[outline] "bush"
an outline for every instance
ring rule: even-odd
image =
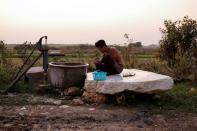
[[[13,74],[15,74],[15,70],[14,66],[0,65],[0,90],[5,89],[11,81],[13,77]]]
[[[13,77],[13,73],[14,75],[16,71],[16,67],[12,62],[12,61],[7,59],[7,58],[10,54],[10,53],[7,48],[5,43],[2,41],[0,41],[0,89],[5,89],[6,87],[10,82]]]
[[[195,66],[197,63],[193,61],[193,58],[197,59],[196,51],[197,41],[197,22],[185,16],[182,20],[177,21],[173,22],[169,20],[164,21],[165,28],[161,29],[162,35],[163,35],[161,40],[160,41],[160,49],[159,51],[160,55],[159,55],[161,60],[165,60],[170,68],[173,70],[176,79],[188,79],[191,73],[195,76],[195,72],[190,72],[192,68],[196,70],[197,67],[194,68],[194,64]]]

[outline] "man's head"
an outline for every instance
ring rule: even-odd
[[[95,44],[95,45],[99,51],[103,53],[106,52],[108,48],[104,40],[98,40]]]

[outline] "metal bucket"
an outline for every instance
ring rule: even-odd
[[[83,87],[87,72],[87,68],[89,65],[90,64],[78,63],[73,63],[55,62],[51,62],[50,64],[49,62],[48,76],[50,84],[54,87],[61,88],[67,88],[72,86]]]

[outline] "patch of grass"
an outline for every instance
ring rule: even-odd
[[[9,91],[11,92],[22,93],[30,93],[34,94],[35,92],[35,91],[31,84],[27,83],[26,83],[23,81],[18,81],[20,82],[16,83],[16,85],[12,87],[11,87]]]
[[[0,95],[0,105],[20,105],[18,106],[23,105],[25,105],[29,104],[29,99],[28,101],[29,97],[26,95]]]
[[[61,91],[58,89],[48,86],[44,87],[38,85],[40,84],[33,85],[30,83],[26,83],[23,81],[19,81],[16,85],[9,89],[11,90],[8,92],[17,93],[23,94],[25,93],[29,94],[47,96],[57,98],[61,96],[62,96],[63,92],[61,89]]]
[[[163,109],[170,109],[184,111],[188,111],[197,112],[197,87],[188,82],[183,82],[175,85],[175,87],[171,90],[161,95],[161,99],[157,102],[156,101],[157,106],[159,106]]]
[[[146,109],[149,108],[154,109],[158,109],[161,111],[165,112],[170,110],[179,111],[192,112],[196,112],[197,114],[197,86],[192,85],[190,82],[183,82],[175,84],[174,88],[164,93],[160,94],[160,98],[155,98],[150,95],[145,95],[145,97],[138,96],[133,99],[131,103],[131,105],[144,108]]]

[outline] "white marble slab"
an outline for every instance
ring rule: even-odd
[[[93,80],[92,72],[87,74],[87,79],[86,77],[84,89],[88,92],[93,92],[105,94],[116,94],[125,91],[131,91],[145,93],[150,93],[164,91],[173,88],[174,83],[172,78],[168,76],[155,73],[141,70],[133,69],[124,69],[122,73],[117,75],[112,75],[107,77],[107,80],[103,81],[97,81]],[[126,74],[132,74],[132,73],[136,74],[134,76],[122,77]]]

